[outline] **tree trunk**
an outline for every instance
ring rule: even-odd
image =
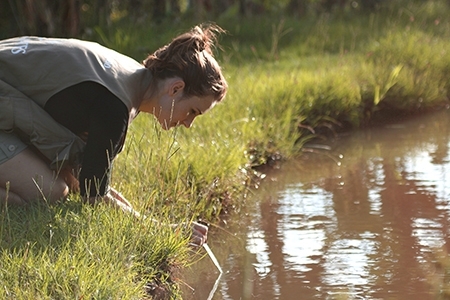
[[[165,16],[166,8],[166,0],[154,0],[153,3],[153,12],[152,14],[153,18],[156,22],[160,22]]]
[[[297,17],[302,16],[306,14],[307,4],[307,0],[291,0],[287,6],[287,12],[292,15]]]

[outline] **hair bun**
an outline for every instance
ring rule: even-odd
[[[198,46],[198,51],[206,51],[212,55],[212,49],[217,43],[217,35],[226,32],[222,28],[215,24],[211,23],[205,23],[200,25],[196,26],[192,29],[192,33],[197,37],[199,41]]]

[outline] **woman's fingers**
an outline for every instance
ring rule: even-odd
[[[198,247],[203,245],[203,244],[207,242],[207,238],[208,228],[206,225],[196,222],[192,222],[192,233],[191,240],[190,244],[193,244]]]
[[[206,224],[198,222],[193,222],[193,225],[194,229],[198,231],[202,234],[207,235],[208,231],[208,226]]]
[[[70,191],[74,193],[79,193],[80,191],[79,184],[78,180],[74,177],[72,171],[69,169],[71,168],[63,168],[60,172],[59,176],[62,177],[68,186]]]

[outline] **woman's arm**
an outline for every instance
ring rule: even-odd
[[[113,188],[110,188],[106,195],[101,199],[105,202],[121,209],[126,212],[127,212],[131,213],[137,217],[141,217],[141,214],[135,210],[133,208],[130,202],[121,194]],[[91,197],[88,202],[95,201],[96,201],[96,197]]]
[[[133,215],[139,218],[147,218],[134,209],[130,203],[124,196],[111,187],[106,196],[102,197],[102,201]],[[192,222],[191,227],[192,233],[190,238],[191,240],[190,245],[197,247],[203,246],[202,245],[207,242],[208,226],[198,222]],[[94,197],[93,198],[89,198],[89,202],[94,203],[98,201],[98,198]],[[178,227],[178,224],[168,224],[168,226],[174,227]],[[152,219],[155,224],[163,225],[157,221]]]
[[[108,189],[113,160],[121,149],[128,126],[129,117],[128,110],[123,102],[102,85],[94,82],[82,82],[61,91],[54,95],[47,101],[45,108],[55,120],[72,131],[76,135],[83,136],[86,143],[83,154],[81,169],[78,175],[81,195],[87,197],[105,196]]]

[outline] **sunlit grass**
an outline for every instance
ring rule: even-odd
[[[176,294],[177,287],[171,287],[168,281],[169,273],[187,254],[185,249],[186,235],[165,226],[155,225],[150,219],[140,220],[101,204],[94,208],[84,205],[77,201],[70,201],[58,206],[37,205],[27,208],[5,208],[2,212],[0,232],[2,240],[0,256],[0,279],[2,283],[0,298],[5,299],[141,299],[146,298],[144,284],[165,283],[168,289]]]

